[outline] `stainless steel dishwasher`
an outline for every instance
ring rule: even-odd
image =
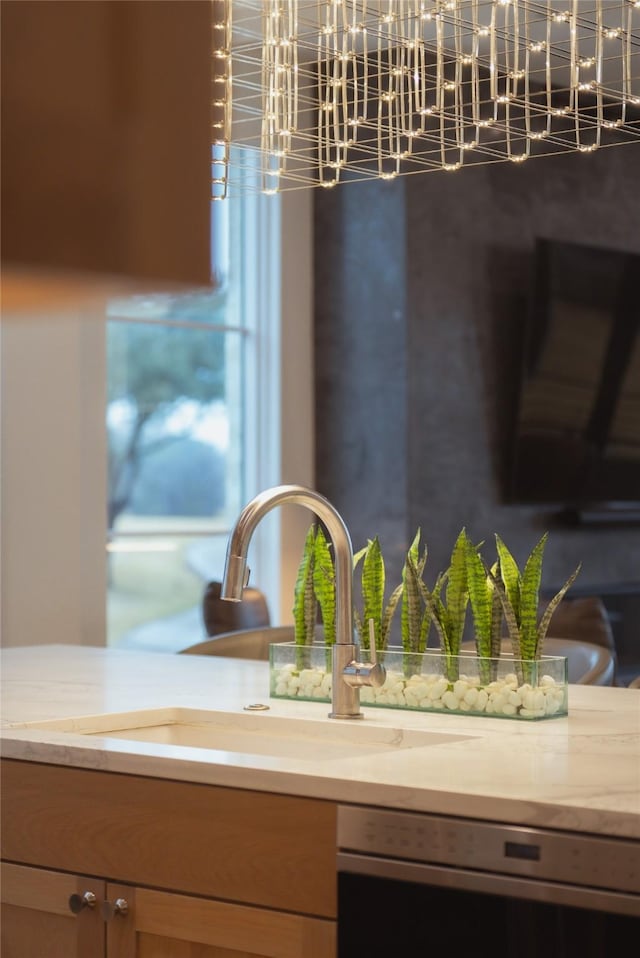
[[[338,810],[338,958],[387,958],[414,953],[447,956],[541,958],[605,958],[610,955],[635,952],[640,946],[640,842],[561,831],[510,826],[457,818],[346,805]]]

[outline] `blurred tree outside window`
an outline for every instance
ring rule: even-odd
[[[228,531],[240,507],[243,476],[241,377],[244,332],[223,325],[230,305],[224,292],[181,298],[156,297],[112,303],[107,326],[108,544],[109,552],[108,617],[109,644],[157,648],[172,643],[171,628],[180,630],[176,643],[189,633],[200,639],[199,604],[207,581],[220,575]]]
[[[246,245],[247,230],[251,228],[251,207],[241,203],[233,217],[222,217],[222,270],[215,288],[187,293],[128,297],[110,302],[107,319],[107,378],[106,421],[108,444],[108,528],[107,645],[151,650],[176,651],[205,637],[200,607],[207,582],[222,577],[228,534],[247,496],[247,460],[253,459],[251,431],[246,429],[247,366],[251,369],[256,340],[245,287],[256,285],[246,258],[239,251],[231,271],[229,243]]]

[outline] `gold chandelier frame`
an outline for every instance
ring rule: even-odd
[[[502,162],[522,163],[531,157],[570,152],[585,153],[616,145],[640,143],[640,0],[212,0],[212,197],[217,200],[255,187],[257,169],[259,189],[269,193],[308,187],[331,188],[341,182],[373,178],[386,179],[428,171],[450,172],[481,163]]]

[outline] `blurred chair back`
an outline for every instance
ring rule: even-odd
[[[572,639],[547,637],[544,642],[543,654],[553,656],[563,656],[567,657],[568,677],[568,683],[607,686],[614,685],[615,662],[611,651],[601,646],[586,642],[578,641]]]
[[[612,685],[617,684],[617,657],[614,638],[608,614],[602,600],[596,596],[573,599],[563,599],[552,616],[545,641],[545,650],[552,639],[569,639],[575,642],[599,646],[608,651],[613,664],[613,671],[611,681],[596,683]],[[546,603],[542,602],[541,609],[546,608]]]
[[[265,661],[269,659],[269,645],[273,643],[294,641],[294,625],[287,626],[243,629],[219,634],[207,640],[195,644],[182,650],[180,654],[210,655],[246,659],[261,660]]]
[[[213,636],[239,630],[258,629],[270,626],[270,617],[266,597],[259,589],[248,587],[243,590],[243,596],[240,602],[225,601],[220,598],[221,590],[221,581],[212,581],[207,586],[202,603],[202,616],[207,636]]]
[[[547,637],[544,642],[543,655],[567,657],[568,683],[612,686],[614,677],[614,660],[610,651],[604,647],[589,643],[570,639]],[[502,653],[512,653],[511,642],[507,639],[502,641]],[[461,643],[461,650],[475,650],[475,642],[470,641]]]

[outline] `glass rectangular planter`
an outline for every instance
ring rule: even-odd
[[[479,659],[471,651],[447,658],[444,653],[434,650],[423,653],[407,653],[395,648],[378,655],[388,672],[384,685],[377,689],[366,687],[360,689],[361,704],[368,706],[429,712],[473,715],[524,720],[528,721],[562,717],[568,715],[568,671],[566,657],[543,656],[535,661],[519,660],[503,653],[499,658]],[[270,644],[270,697],[278,699],[331,702],[331,649],[322,644],[303,647],[291,642]]]

